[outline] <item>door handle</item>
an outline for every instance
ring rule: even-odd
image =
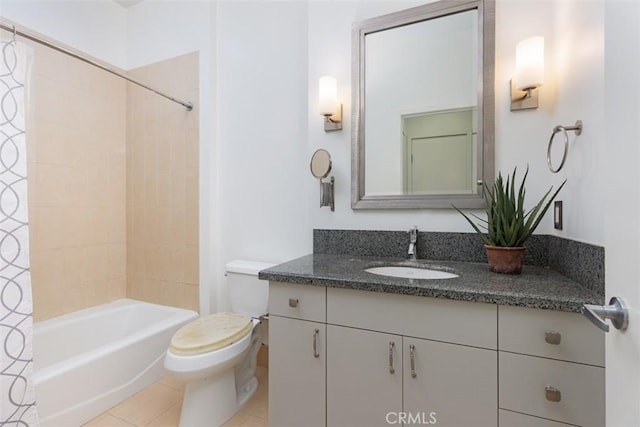
[[[600,329],[606,332],[609,332],[609,326],[606,320],[609,319],[615,328],[623,331],[627,329],[629,316],[627,306],[623,299],[616,297],[612,297],[608,306],[583,304],[581,308],[582,314]]]

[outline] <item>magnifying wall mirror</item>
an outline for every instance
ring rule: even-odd
[[[313,155],[310,163],[310,167],[312,175],[317,178],[320,179],[327,177],[331,171],[332,164],[330,155],[327,150],[319,149]]]
[[[494,182],[494,147],[493,143],[494,115],[494,0],[443,0],[422,6],[356,23],[353,30],[353,79],[354,95],[352,149],[352,209],[424,208],[450,208],[452,204],[465,208],[484,207],[482,182]]]
[[[334,185],[335,181],[334,177],[331,177],[329,182],[323,182],[323,178],[325,178],[330,174],[332,166],[331,157],[328,151],[324,149],[318,149],[312,156],[310,163],[310,168],[312,175],[320,180],[320,207],[329,206],[333,212],[335,208],[334,201]]]

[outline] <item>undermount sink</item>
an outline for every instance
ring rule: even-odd
[[[452,273],[446,271],[408,266],[382,266],[378,267],[366,268],[365,271],[373,274],[392,277],[416,279],[446,279],[460,277],[456,274]]]

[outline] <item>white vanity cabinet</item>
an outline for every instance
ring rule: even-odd
[[[604,426],[604,334],[576,313],[535,309],[377,292],[270,282],[270,357],[269,422],[272,427],[305,425],[337,427],[408,425],[519,427]]]
[[[504,306],[499,306],[499,365],[500,393],[499,398],[501,426],[519,425],[528,426],[552,426],[569,424],[585,427],[601,427],[605,425],[605,396],[604,333],[592,325],[580,315],[575,313]]]
[[[379,426],[398,425],[402,412],[415,421],[409,424],[435,424],[454,427],[461,426],[496,426],[497,383],[497,360],[495,351],[340,326],[327,325],[327,425],[335,427]]]
[[[327,425],[332,427],[361,426],[386,426],[399,423],[401,417],[414,421],[407,424],[450,426],[497,426],[497,338],[495,305],[334,288],[327,288]]]
[[[325,404],[326,392],[326,352],[325,287],[317,287],[271,283],[270,287],[269,354],[269,422],[270,426],[293,427],[305,426],[314,427],[326,427],[326,408]]]

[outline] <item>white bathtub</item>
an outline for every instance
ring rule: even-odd
[[[163,358],[172,336],[178,328],[197,317],[197,312],[127,299],[122,299],[111,303],[79,311],[34,324],[33,352],[34,356],[34,381],[38,413],[43,427],[72,427],[79,426],[164,376]]]

